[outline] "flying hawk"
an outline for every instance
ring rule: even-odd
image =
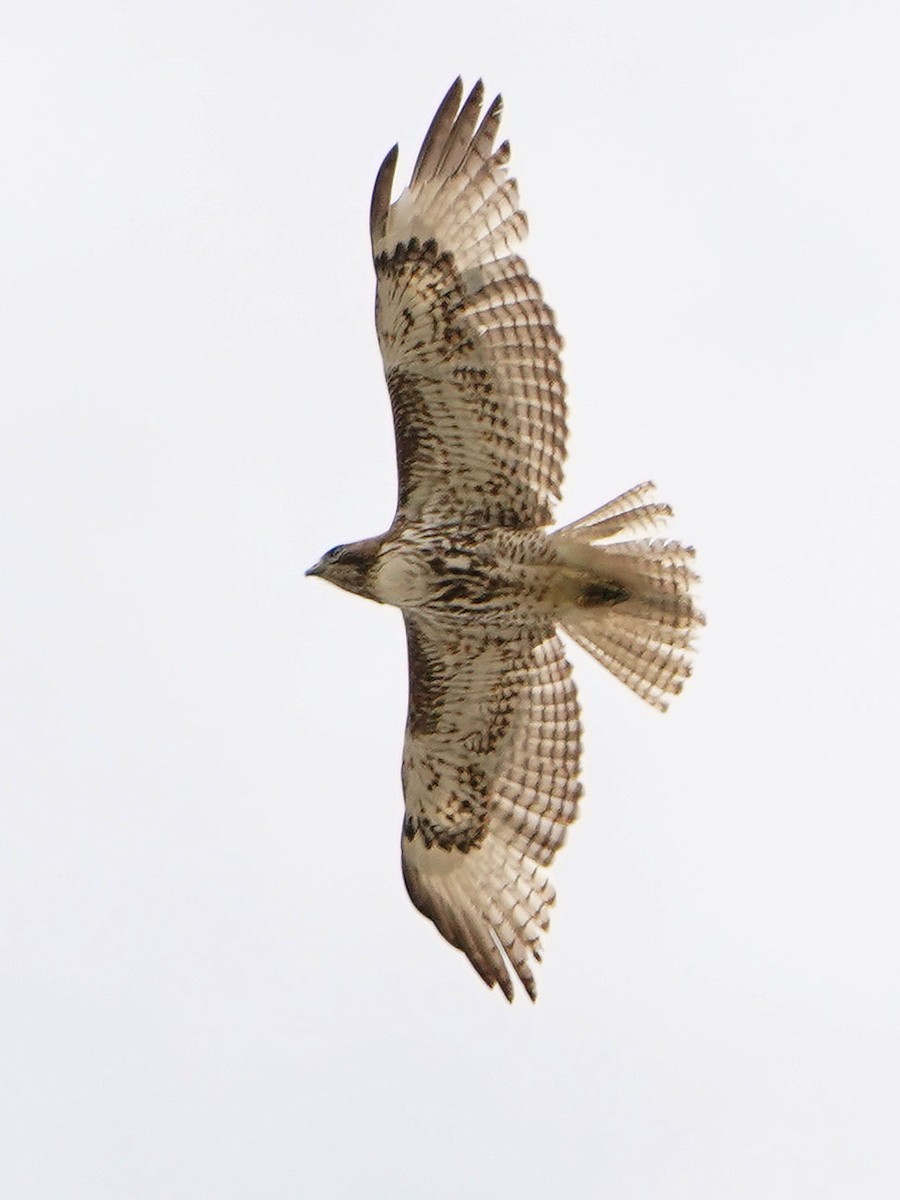
[[[565,391],[555,319],[516,248],[527,231],[515,180],[508,175],[509,144],[494,146],[502,109],[499,95],[481,116],[484,89],[479,81],[465,100],[459,78],[442,101],[423,142],[408,187],[391,203],[397,145],[386,156],[375,181],[370,222],[376,280],[376,326],[393,413],[399,482],[397,512],[386,534],[331,549],[308,573],[403,612],[408,642],[409,702],[402,770],[405,811],[401,837],[403,876],[412,901],[450,943],[464,952],[483,980],[513,999],[510,964],[532,1000],[537,995],[529,958],[538,960],[555,893],[546,871],[578,811],[581,731],[576,690],[558,629],[563,630],[648,703],[661,710],[688,675],[692,633],[704,621],[691,596],[693,549],[644,535],[671,515],[671,508],[653,499],[653,484],[641,484],[568,526],[550,532],[552,504],[560,496],[566,435]]]

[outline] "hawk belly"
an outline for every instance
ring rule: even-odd
[[[445,531],[407,529],[399,538],[385,540],[373,571],[373,594],[377,600],[405,609],[430,609],[438,613],[456,613],[491,622],[515,606],[520,615],[544,614],[542,602],[546,597],[556,555],[548,548],[546,536],[539,531],[505,532],[503,541],[495,532],[473,534],[460,530],[455,536]]]

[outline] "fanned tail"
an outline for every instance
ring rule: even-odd
[[[612,540],[619,536],[656,529],[673,515],[670,507],[653,499],[654,485],[650,482],[636,486],[588,515],[554,532],[553,539],[564,566],[560,625],[579,644],[648,703],[664,712],[668,705],[667,696],[679,693],[691,670],[692,634],[706,621],[696,605],[691,591],[699,576],[692,570],[693,548],[659,538]]]

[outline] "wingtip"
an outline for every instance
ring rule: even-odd
[[[399,146],[396,142],[384,158],[376,176],[370,208],[370,232],[374,250],[375,243],[383,235],[388,214],[395,171],[398,157]]]
[[[505,977],[497,977],[496,982],[499,986],[502,993],[509,1004],[512,1004],[514,999],[514,989],[510,978],[507,974]],[[493,987],[495,981],[492,980],[489,984],[490,987]]]
[[[461,75],[457,75],[444,96],[437,110],[438,114],[450,112],[454,114],[459,108],[462,101],[464,87]]]
[[[437,164],[443,147],[443,142],[455,119],[461,103],[463,92],[462,78],[458,75],[446,93],[437,110],[426,134],[412,173],[411,186],[430,177],[431,172]]]
[[[532,1003],[536,1002],[537,996],[537,989],[534,977],[528,967],[524,965],[521,967],[516,967],[517,974],[528,996]]]

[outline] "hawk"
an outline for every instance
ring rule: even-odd
[[[578,812],[581,727],[575,685],[558,630],[562,630],[649,704],[662,710],[688,677],[692,633],[704,621],[693,600],[692,548],[646,535],[672,515],[646,482],[570,525],[550,531],[552,505],[560,495],[566,435],[565,390],[555,318],[516,248],[527,231],[515,180],[508,175],[509,143],[495,145],[502,107],[499,95],[481,116],[484,89],[479,81],[464,101],[460,79],[454,81],[427,131],[408,186],[391,202],[398,147],[394,145],[377,173],[369,222],[376,278],[376,327],[393,414],[398,472],[397,512],[386,534],[332,549],[307,573],[403,612],[408,645],[409,699],[402,769],[405,810],[401,840],[403,877],[413,904],[466,956],[483,980],[513,999],[510,965],[532,1000],[537,996],[530,959],[539,960],[555,892],[546,871]]]

